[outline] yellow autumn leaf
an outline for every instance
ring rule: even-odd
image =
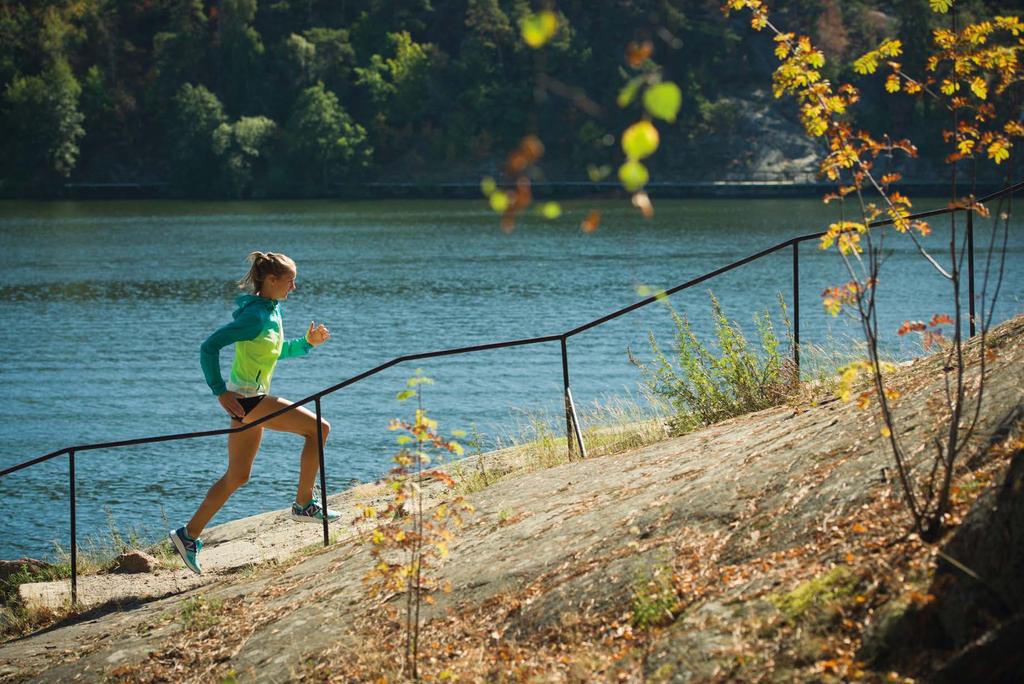
[[[987,149],[988,157],[999,164],[1009,158],[1009,147],[1008,142],[1004,139],[997,139],[991,143]]]
[[[880,433],[882,437],[887,438],[891,437],[891,433],[890,429],[886,426],[884,426],[880,429]]]
[[[887,79],[885,85],[886,92],[893,93],[900,91],[900,80],[898,74],[890,74]]]
[[[900,40],[892,39],[888,39],[878,46],[878,51],[881,56],[890,58],[900,56],[902,53],[902,44]]]
[[[852,167],[858,160],[858,156],[853,147],[849,145],[845,145],[837,154],[837,162],[841,167],[848,168]]]
[[[947,29],[935,29],[933,32],[933,40],[938,48],[945,50],[951,49],[956,41],[956,35]]]
[[[980,76],[973,79],[970,84],[971,90],[978,98],[983,100],[987,99],[987,85],[984,79]]]
[[[877,70],[879,57],[877,51],[872,51],[855,60],[853,64],[853,67],[856,73],[864,75],[871,74]]]
[[[929,0],[929,5],[932,11],[939,13],[946,13],[953,7],[953,0]]]

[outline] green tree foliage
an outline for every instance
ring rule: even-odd
[[[207,66],[206,57],[207,50],[206,21],[202,0],[180,0],[171,6],[165,30],[156,33],[153,38],[153,58],[154,88],[160,100],[170,100],[182,84],[199,82]]]
[[[64,103],[71,103],[71,81],[56,74],[66,66],[83,89],[77,107],[85,121],[66,115],[63,133],[45,146],[61,150],[60,172],[40,173],[40,164],[16,164],[13,150],[0,167],[6,184],[54,190],[66,180],[170,180],[187,193],[185,178],[203,178],[193,187],[234,195],[239,185],[213,177],[227,172],[212,150],[212,130],[245,117],[265,117],[285,132],[296,109],[308,108],[308,90],[320,84],[344,108],[354,131],[361,126],[373,151],[368,176],[424,180],[478,178],[481,167],[498,167],[527,132],[539,133],[545,148],[543,171],[550,178],[585,179],[588,165],[616,170],[628,159],[617,138],[636,118],[638,106],[621,108],[616,100],[637,71],[623,61],[628,43],[650,44],[664,80],[678,85],[683,106],[674,121],[659,120],[660,145],[678,152],[636,160],[657,180],[692,178],[745,152],[715,143],[733,134],[751,108],[750,97],[773,71],[772,40],[742,41],[743,21],[723,16],[715,0],[669,3],[660,0],[560,0],[550,4],[512,0],[345,0],[45,0],[7,0],[0,5],[0,123],[43,128],[27,111],[34,90],[43,106],[41,82],[64,81]],[[827,79],[860,79],[843,64],[887,38],[899,38],[905,47],[904,69],[917,74],[923,69],[924,48],[938,22],[925,0],[894,3],[877,0],[793,0],[780,9],[781,22],[808,35],[827,53]],[[209,129],[208,146],[185,155],[171,120],[184,85],[204,88],[222,104],[225,118]],[[883,118],[892,132],[941,129],[944,112],[928,104],[894,103],[877,83],[864,86],[858,113],[866,125]],[[295,160],[308,152],[308,144],[294,135],[271,136],[273,153],[250,168],[249,191],[288,192]],[[543,48],[528,48],[521,33],[524,20],[545,6],[553,10],[554,32],[547,36],[546,20],[537,20]],[[1014,11],[993,0],[963,0],[958,5],[964,18]],[[355,158],[326,162],[326,177],[337,183]],[[322,164],[313,187],[325,188]],[[333,151],[314,158],[341,159]],[[310,192],[309,179],[295,189]]]
[[[213,152],[220,161],[220,175],[219,180],[224,194],[235,197],[244,197],[253,194],[255,177],[264,175],[259,171],[266,168],[277,127],[270,118],[261,117],[243,117],[232,124],[222,123],[214,130],[212,137]]]
[[[174,99],[169,124],[169,155],[174,173],[171,180],[180,191],[198,194],[208,194],[216,182],[216,170],[219,162],[213,146],[213,135],[227,120],[222,104],[217,97],[203,86],[184,84]]]
[[[373,106],[370,120],[376,138],[392,150],[404,149],[420,132],[421,124],[437,111],[439,105],[432,101],[436,90],[435,74],[443,65],[443,56],[433,44],[416,42],[407,31],[387,34],[389,48],[387,56],[373,55],[367,67],[358,67],[354,70],[357,85],[361,86]]]
[[[352,69],[356,61],[356,55],[350,43],[348,31],[341,29],[315,27],[304,32],[303,37],[314,49],[309,71],[310,84],[320,81],[332,92],[342,95],[348,90]]]
[[[292,178],[302,185],[295,188],[300,194],[327,191],[336,182],[365,167],[370,155],[365,129],[354,121],[341,105],[336,95],[326,89],[322,83],[317,84],[304,90],[298,99],[285,127],[285,140],[290,155],[289,164]]]
[[[220,56],[221,67],[219,75],[220,87],[228,112],[241,114],[253,112],[257,104],[259,86],[263,67],[262,59],[265,49],[259,32],[252,26],[257,10],[257,0],[223,0],[220,5],[218,28],[220,36]]]
[[[83,116],[77,107],[81,89],[66,60],[58,59],[39,76],[17,76],[5,89],[3,98],[4,110],[5,147],[4,160],[8,172],[30,182],[58,181],[70,175],[78,159],[79,150],[78,143],[84,133],[82,126]]]

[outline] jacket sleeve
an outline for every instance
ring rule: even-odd
[[[253,339],[259,335],[263,327],[263,321],[257,310],[248,310],[242,312],[239,317],[212,333],[202,344],[200,348],[200,363],[205,380],[214,395],[218,396],[226,391],[226,385],[221,374],[219,359],[220,349],[236,342]]]
[[[313,347],[304,337],[288,340],[283,343],[281,351],[278,358],[281,359],[292,357],[306,355]]]

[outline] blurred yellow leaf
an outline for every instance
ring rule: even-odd
[[[549,10],[545,10],[528,16],[522,21],[522,35],[525,42],[532,48],[536,49],[541,47],[549,41],[555,34],[558,28],[558,20],[555,14]]]
[[[619,169],[618,176],[623,186],[627,191],[632,192],[638,191],[645,186],[649,179],[649,174],[647,169],[641,162],[634,160],[630,160],[623,164]]]
[[[552,201],[544,203],[541,208],[541,213],[546,219],[553,220],[559,218],[562,214],[562,210],[560,204]]]
[[[675,83],[669,82],[664,82],[646,89],[643,99],[645,109],[650,115],[664,120],[670,123],[674,123],[681,106],[682,96],[681,91]]]
[[[488,197],[495,192],[496,188],[496,184],[495,180],[491,177],[487,176],[482,179],[480,184],[483,195]]]
[[[593,182],[599,182],[608,176],[612,171],[612,167],[609,165],[605,165],[597,166],[592,164],[587,167],[588,178]]]
[[[503,192],[492,192],[489,196],[489,202],[492,210],[498,213],[502,213],[507,210],[509,203],[508,196]]]
[[[639,121],[627,128],[622,135],[621,144],[623,150],[629,160],[633,161],[645,158],[657,150],[660,139],[657,129],[648,121]],[[640,188],[627,188],[633,191]]]
[[[620,91],[617,97],[617,103],[619,107],[623,108],[629,105],[635,98],[643,79],[642,77],[635,77],[626,83]]]

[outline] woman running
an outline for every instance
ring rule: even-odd
[[[232,321],[216,331],[201,345],[200,360],[205,380],[231,419],[231,427],[236,428],[282,409],[292,402],[269,394],[271,380],[278,359],[304,355],[330,338],[328,328],[312,322],[303,337],[284,340],[280,303],[294,290],[297,271],[295,262],[284,254],[253,252],[249,257],[252,266],[238,286],[253,293],[238,295]],[[265,428],[303,435],[305,442],[301,455],[298,487],[291,513],[293,519],[306,522],[322,522],[326,509],[314,496],[313,488],[319,465],[316,416],[304,407],[298,407],[249,430],[228,434],[228,470],[208,491],[204,500],[188,524],[170,532],[169,537],[188,568],[197,573],[201,572],[198,555],[203,545],[199,537],[207,524],[235,490],[247,482]],[[228,384],[223,381],[219,363],[219,350],[235,343],[235,353]],[[327,420],[321,420],[322,435],[325,442],[331,427]],[[328,510],[326,514],[329,520],[336,520],[340,515]]]

